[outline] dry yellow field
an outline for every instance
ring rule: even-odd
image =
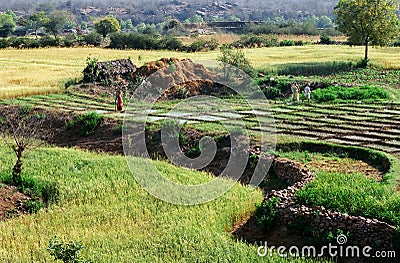
[[[14,97],[58,92],[62,90],[65,82],[69,79],[80,77],[88,56],[96,57],[100,60],[109,60],[129,57],[139,65],[149,61],[165,57],[190,58],[196,60],[216,60],[219,51],[192,53],[165,51],[117,50],[94,48],[45,48],[41,49],[26,50],[6,49],[0,50],[0,98],[10,98]],[[245,53],[255,67],[269,67],[287,63],[321,62],[336,61],[357,61],[363,57],[364,47],[305,45],[307,46],[246,49]],[[372,63],[387,68],[400,68],[400,48],[370,48],[370,59]]]

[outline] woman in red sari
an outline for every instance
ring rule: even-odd
[[[116,100],[117,111],[122,111],[123,109],[123,100],[121,94],[121,92],[119,91],[117,91]]]

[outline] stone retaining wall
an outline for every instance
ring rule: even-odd
[[[330,232],[336,233],[337,228],[350,233],[349,244],[355,244],[361,246],[369,246],[376,248],[393,249],[395,231],[395,227],[375,219],[371,219],[360,216],[352,216],[336,212],[319,206],[315,207],[307,207],[303,205],[296,204],[295,196],[295,192],[314,179],[314,174],[301,164],[290,160],[277,157],[274,160],[271,167],[271,171],[276,174],[279,178],[283,179],[291,186],[279,191],[273,191],[265,198],[268,199],[274,197],[278,198],[279,202],[276,207],[277,211],[277,221],[283,225],[287,225],[293,223],[297,217],[303,217],[309,222],[312,230],[322,234]]]

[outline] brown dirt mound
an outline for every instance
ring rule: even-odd
[[[180,60],[175,58],[163,58],[159,60],[147,63],[136,71],[134,75],[134,79],[139,80],[146,79],[147,83],[166,89],[163,93],[160,99],[179,99],[201,94],[209,94],[213,90],[214,84],[215,74],[204,67],[203,65],[195,63],[189,59]]]
[[[133,93],[138,85],[144,80],[148,80],[147,84],[150,83],[156,86],[154,92],[157,92],[158,86],[166,89],[160,97],[159,100],[179,99],[202,94],[215,94],[226,93],[226,90],[215,87],[214,82],[216,75],[200,64],[195,63],[189,59],[180,60],[176,58],[162,58],[159,60],[149,62],[137,69],[133,62],[129,60],[117,60],[102,62],[98,62],[95,70],[99,71],[98,79],[94,80],[95,84],[91,83],[91,71],[88,67],[84,69],[84,84],[79,87],[80,90],[85,89],[85,92],[100,93],[108,94],[114,96],[115,90],[121,90],[125,93],[129,92]],[[153,89],[145,87],[144,93],[151,92]],[[112,80],[113,85],[110,87],[106,80]]]
[[[0,185],[0,221],[6,220],[6,219],[10,218],[27,213],[25,209],[24,208],[24,203],[31,199],[31,198],[19,192],[18,191],[15,187],[3,185]]]

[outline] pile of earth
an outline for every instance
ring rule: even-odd
[[[89,65],[84,69],[83,74],[84,75],[83,80],[85,83],[94,82],[102,82],[106,80],[121,81],[125,79],[129,79],[132,78],[132,74],[136,72],[137,66],[129,59],[121,59],[117,60],[113,60],[104,62],[98,62],[94,65]]]
[[[18,191],[16,187],[4,185],[0,184],[0,221],[20,215],[28,213],[25,207],[25,203],[32,199]]]
[[[165,58],[161,58],[160,60],[148,62],[141,67],[137,67],[130,59],[115,60],[103,62],[99,62],[93,67],[87,66],[84,70],[84,88],[91,84],[95,84],[96,88],[91,87],[91,93],[106,93],[114,96],[116,91],[120,89],[126,96],[126,93],[135,94],[141,96],[157,95],[158,100],[165,100],[180,99],[202,94],[203,95],[224,95],[229,94],[229,89],[222,87],[214,82],[216,78],[216,74],[209,70],[203,65],[196,63],[189,59]],[[160,85],[162,90],[162,94],[157,94],[160,92]],[[141,92],[135,92],[139,87]]]

